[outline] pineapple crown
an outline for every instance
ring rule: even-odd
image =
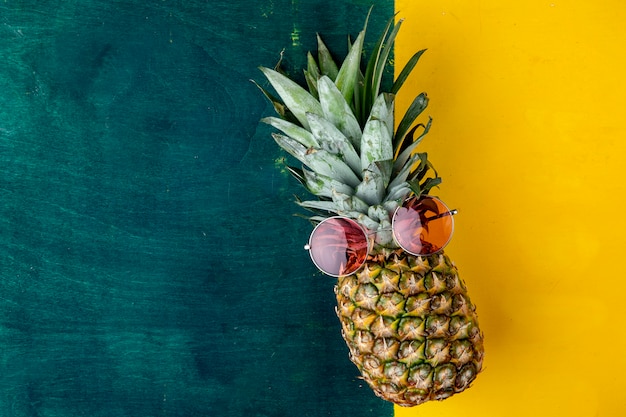
[[[307,53],[307,67],[304,71],[306,86],[301,86],[281,72],[279,63],[274,69],[259,67],[279,97],[256,84],[272,104],[279,117],[266,117],[261,120],[281,132],[271,134],[279,146],[303,164],[302,168],[287,166],[289,171],[317,200],[296,202],[301,206],[313,212],[312,221],[317,223],[333,214],[353,218],[370,231],[376,232],[376,243],[383,247],[396,247],[390,232],[391,215],[409,194],[424,195],[442,181],[424,153],[416,152],[417,146],[430,129],[432,118],[425,124],[414,124],[417,118],[428,105],[428,96],[424,92],[416,96],[394,131],[394,98],[425,51],[421,50],[414,54],[394,81],[389,92],[381,91],[383,78],[396,36],[403,21],[390,19],[366,62],[363,49],[369,14],[363,29],[352,43],[349,39],[349,50],[344,60],[338,66],[319,35],[317,57]]]

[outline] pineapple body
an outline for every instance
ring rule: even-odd
[[[481,370],[483,358],[483,336],[479,329],[474,305],[470,301],[465,285],[459,276],[456,268],[445,253],[418,258],[397,249],[370,258],[360,271],[352,275],[340,277],[335,288],[337,303],[337,313],[342,326],[342,334],[350,350],[350,358],[360,371],[363,378],[379,397],[402,406],[414,406],[430,400],[441,400],[466,389]]]

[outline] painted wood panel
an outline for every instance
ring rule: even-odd
[[[315,48],[315,32],[322,33],[330,47],[346,51],[346,34],[359,31],[371,2],[352,0],[335,2],[280,0],[258,1],[4,1],[0,8],[0,416],[342,416],[390,416],[394,408],[374,397],[348,359],[334,310],[333,282],[316,272],[302,248],[311,226],[294,215],[293,194],[302,192],[277,161],[283,156],[258,120],[272,111],[249,78],[261,79],[257,65],[273,66],[283,50],[286,71],[300,71],[307,50]],[[379,1],[371,26],[379,30],[393,13],[393,1]]]

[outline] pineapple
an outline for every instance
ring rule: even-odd
[[[429,256],[417,256],[404,252],[395,241],[391,232],[392,215],[407,197],[427,195],[441,180],[425,154],[415,149],[431,127],[431,119],[425,124],[414,123],[429,103],[425,93],[418,94],[394,130],[394,97],[424,52],[420,50],[411,58],[388,92],[381,92],[383,76],[401,20],[396,23],[391,19],[366,62],[362,55],[367,24],[352,43],[345,58],[338,66],[319,35],[317,57],[308,52],[303,86],[284,75],[279,68],[260,68],[278,96],[256,84],[273,105],[279,117],[267,117],[261,120],[279,130],[272,135],[278,145],[302,163],[302,168],[288,166],[289,172],[318,199],[297,203],[314,213],[310,218],[314,224],[332,216],[344,216],[355,220],[373,236],[373,244],[365,263],[355,274],[338,276],[336,285],[337,313],[350,358],[377,396],[402,406],[414,406],[430,400],[441,400],[468,388],[482,368],[483,340],[474,307],[452,261],[441,251]]]

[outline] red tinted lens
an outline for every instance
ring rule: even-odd
[[[394,214],[392,227],[394,236],[398,244],[406,251],[417,256],[434,254],[444,248],[450,240],[453,230],[453,214],[444,203],[435,198],[426,196],[420,198],[414,197],[406,201]]]
[[[309,249],[312,260],[321,271],[332,276],[348,275],[357,271],[364,262],[368,253],[368,240],[363,228],[356,222],[348,218],[336,217],[331,217],[318,224],[310,236]]]

